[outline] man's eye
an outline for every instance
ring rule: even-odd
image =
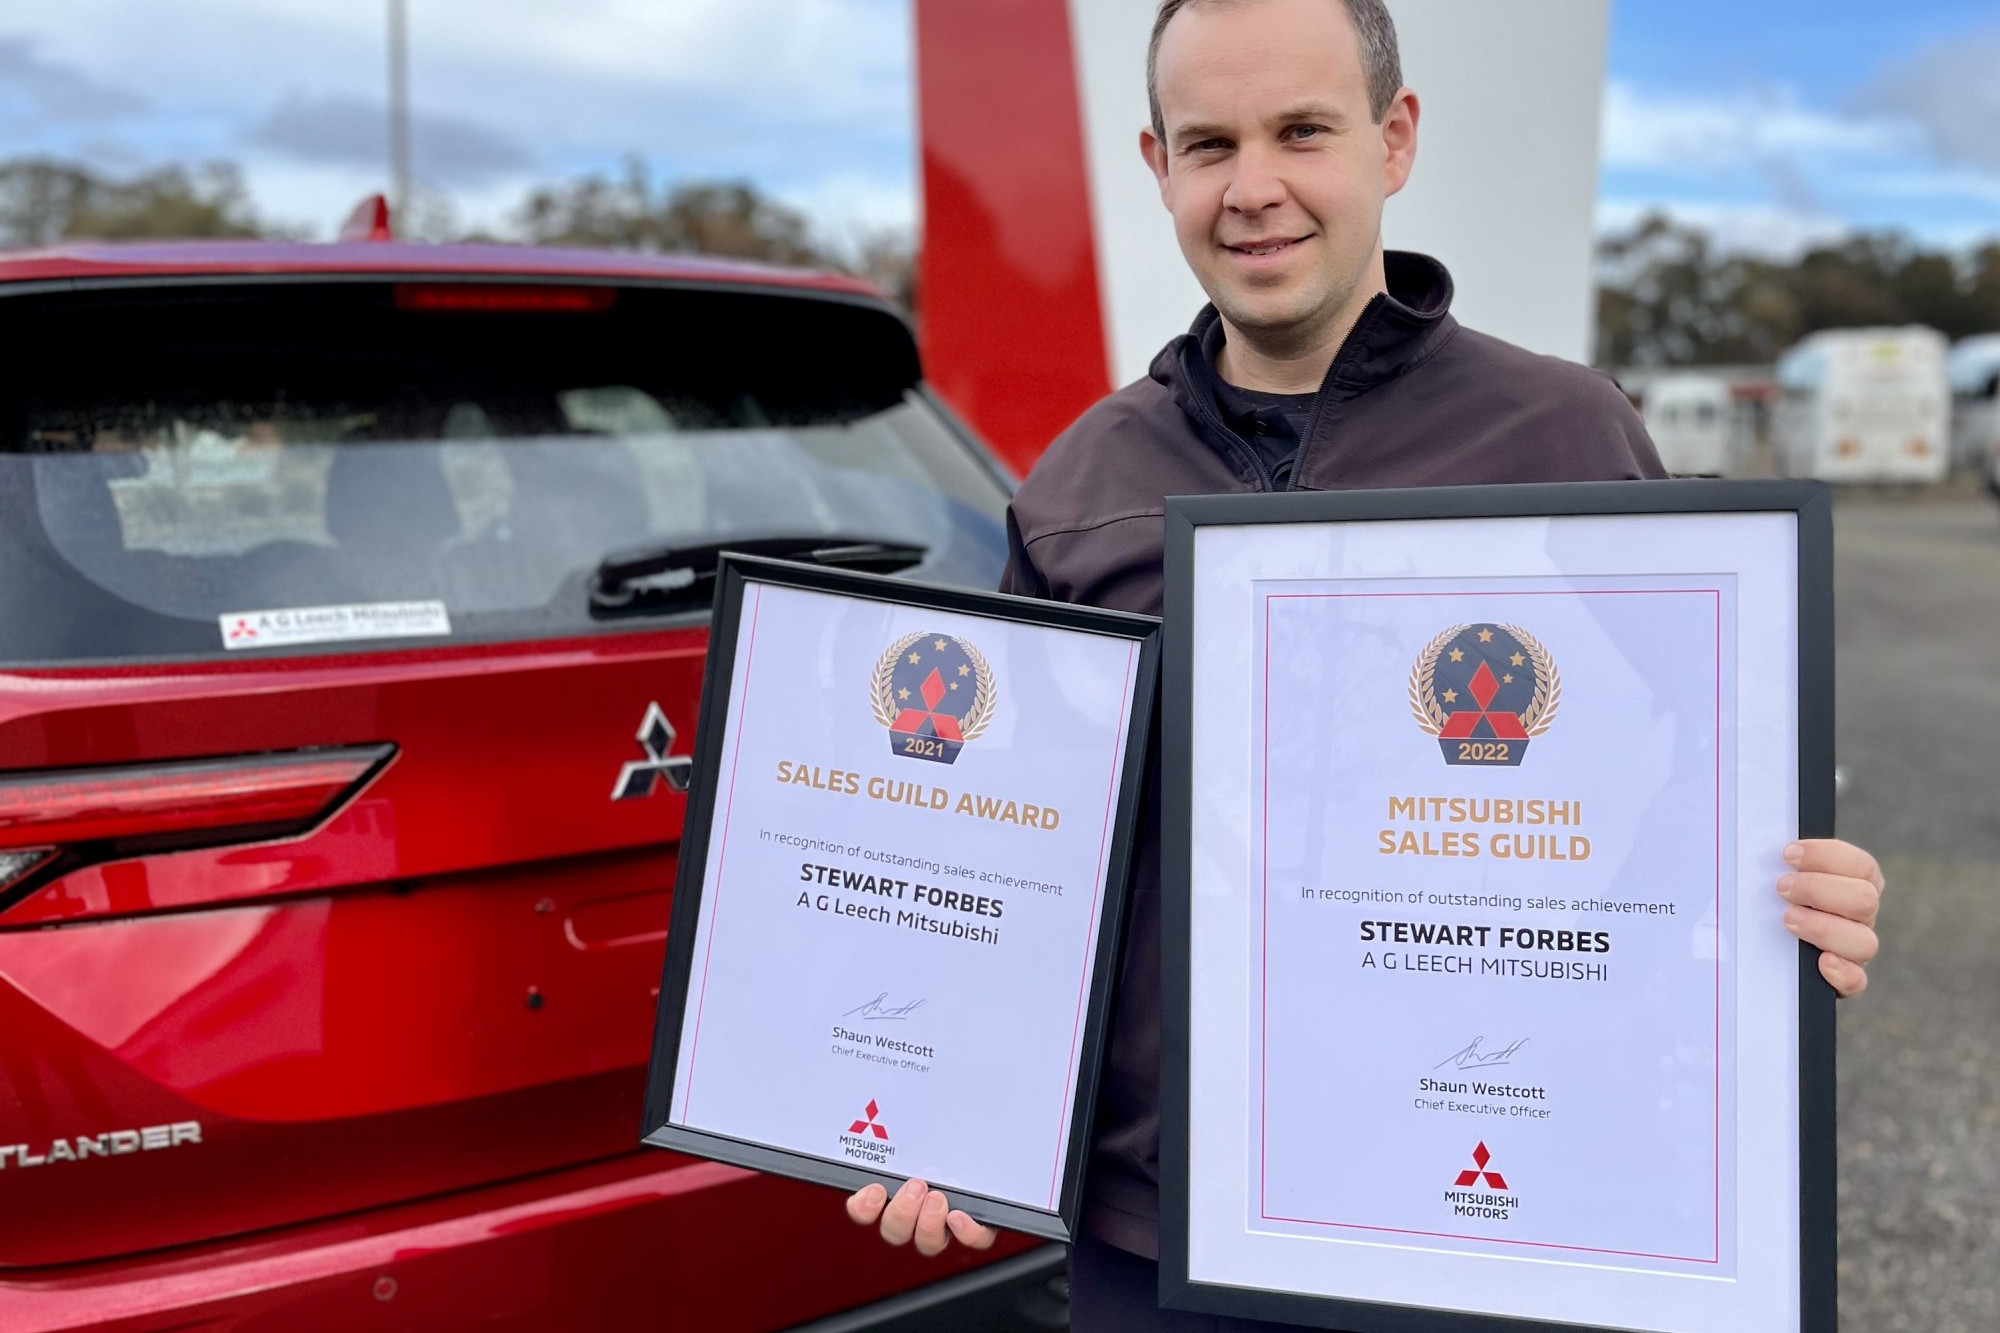
[[[1315,125],[1303,125],[1291,127],[1288,133],[1293,140],[1299,140],[1317,136],[1323,133],[1323,127]]]
[[[1187,145],[1187,152],[1209,152],[1222,150],[1228,146],[1227,141],[1220,139],[1208,139]]]

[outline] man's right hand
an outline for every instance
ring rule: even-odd
[[[878,1223],[882,1240],[897,1247],[914,1241],[917,1252],[928,1257],[944,1252],[953,1237],[969,1249],[984,1250],[994,1245],[998,1232],[979,1223],[963,1211],[951,1209],[944,1193],[930,1189],[923,1180],[909,1179],[891,1198],[883,1185],[869,1184],[846,1199],[847,1214],[855,1223],[866,1226]]]

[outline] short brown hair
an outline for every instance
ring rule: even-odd
[[[1383,0],[1341,0],[1358,36],[1361,61],[1368,85],[1371,117],[1380,124],[1403,83],[1395,24]],[[1167,26],[1180,10],[1198,4],[1222,2],[1218,0],[1161,0],[1147,53],[1147,87],[1154,134],[1165,139],[1165,127],[1158,95],[1156,72],[1158,51]]]

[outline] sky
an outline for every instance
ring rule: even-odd
[[[915,222],[916,192],[909,0],[409,0],[415,173],[461,222],[500,229],[529,187],[643,161],[654,178],[748,179],[812,215],[833,244]],[[1783,254],[1857,228],[1899,228],[1928,243],[1959,246],[2000,234],[2000,5],[1993,0],[1614,0],[1604,115],[1599,225],[1615,229],[1656,207],[1710,227],[1728,246]],[[232,161],[240,165],[262,215],[321,237],[384,178],[385,0],[9,0],[0,11],[0,156],[53,155],[118,174],[169,162]]]

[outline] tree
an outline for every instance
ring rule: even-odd
[[[796,265],[825,264],[825,258],[810,239],[810,224],[802,213],[769,199],[745,182],[695,182],[676,185],[661,194],[654,191],[642,162],[630,162],[623,182],[592,175],[561,186],[542,187],[532,191],[516,214],[516,224],[530,243],[599,246],[657,252],[692,252]]]
[[[65,239],[88,238],[104,239],[218,237],[248,237],[273,234],[255,215],[237,170],[229,164],[213,163],[192,169],[166,166],[120,181],[105,180],[81,166],[45,159],[26,159],[0,163],[0,245],[43,246]]]
[[[1929,325],[1952,339],[2000,328],[2000,242],[1963,256],[1925,249],[1896,233],[1865,233],[1809,250],[1793,263],[1716,252],[1705,232],[1654,213],[1624,233],[1604,237],[1599,248],[1599,363],[1608,367],[1769,362],[1803,335],[1825,328],[1913,324]]]
[[[1646,217],[1627,234],[1608,236],[1600,242],[1599,340],[1597,360],[1607,366],[1711,364],[1770,360],[1796,337],[1801,322],[1795,301],[1766,265],[1748,258],[1718,255],[1704,232],[1657,214]]]
[[[910,308],[915,305],[914,256],[907,235],[891,230],[868,231],[856,237],[853,245],[841,248],[818,239],[807,215],[768,197],[748,182],[684,182],[656,191],[642,162],[633,159],[621,181],[595,175],[533,190],[513,215],[513,229],[533,244],[590,246],[658,253],[696,253],[793,266],[832,269],[861,275]]]

